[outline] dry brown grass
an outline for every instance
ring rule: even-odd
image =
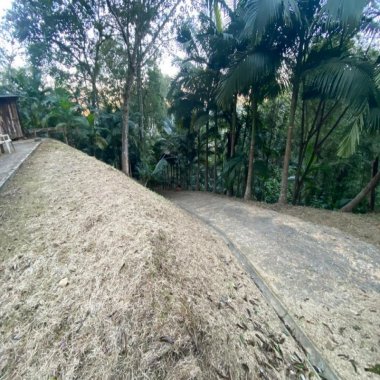
[[[380,247],[380,212],[373,213],[361,214],[345,213],[320,209],[309,207],[286,205],[272,204],[268,204],[261,202],[254,202],[255,205],[261,207],[297,217],[305,221],[330,227],[336,228],[359,239],[375,245],[375,246]]]
[[[44,143],[1,193],[0,217],[0,378],[5,379],[230,379],[297,379],[304,357],[295,342],[283,332],[281,324],[248,277],[239,267],[227,247],[202,225],[161,197],[145,189],[115,170],[60,143],[49,141]]]

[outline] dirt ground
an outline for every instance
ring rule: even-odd
[[[380,212],[363,214],[344,213],[307,207],[286,205],[270,204],[259,202],[251,202],[256,206],[272,210],[300,218],[305,221],[325,226],[332,227],[339,229],[343,232],[349,234],[362,240],[375,245],[380,248]]]
[[[149,191],[110,167],[60,143],[49,141],[43,143],[0,193],[0,379],[173,379],[303,379],[315,378],[309,370],[303,353],[286,331],[249,278],[241,269],[224,243],[197,221],[160,196]]]

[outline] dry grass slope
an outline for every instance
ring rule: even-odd
[[[225,245],[199,223],[161,197],[145,189],[115,170],[60,143],[46,141],[0,194],[0,217],[0,378],[5,379],[223,379],[298,379],[301,372],[311,377],[303,363],[305,357],[292,339],[284,333],[279,322],[256,288],[239,267]]]
[[[349,234],[361,240],[374,245],[380,248],[380,212],[363,214],[344,213],[337,211],[333,211],[300,206],[272,204],[267,204],[263,202],[253,202],[256,206],[276,211],[282,213],[297,217],[305,221],[339,229],[345,234]]]

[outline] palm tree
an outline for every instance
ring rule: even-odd
[[[188,140],[187,148],[185,154],[190,165],[187,169],[188,173],[187,177],[190,177],[191,166],[196,163],[196,189],[200,190],[200,173],[201,139],[201,132],[199,126],[195,126],[195,120],[199,118],[201,113],[204,112],[204,91],[202,70],[189,63],[183,63],[181,67],[180,71],[175,79],[172,83],[168,94],[168,98],[171,104],[169,108],[169,113],[175,116],[177,125],[182,129],[186,131]],[[197,146],[196,150],[192,147]]]
[[[199,105],[191,112],[196,123],[195,127],[197,131],[198,160],[197,177],[199,177],[200,170],[201,148],[204,148],[204,174],[205,190],[209,191],[210,164],[209,164],[211,132],[211,125],[214,124],[214,130],[218,126],[218,108],[216,102],[214,101],[215,93],[220,76],[220,71],[226,63],[225,52],[229,50],[231,44],[225,40],[222,34],[223,30],[221,10],[222,7],[227,13],[232,14],[232,12],[224,1],[207,0],[200,3],[200,12],[197,24],[190,20],[183,24],[177,37],[177,41],[181,44],[183,49],[186,53],[186,57],[182,62],[182,68],[180,74],[176,79],[177,84],[180,83],[185,93],[190,94],[199,101]],[[197,180],[197,190],[201,181]],[[216,160],[214,156],[214,167]],[[223,48],[219,47],[223,44]]]
[[[282,175],[280,196],[278,202],[283,203],[287,202],[289,167],[291,156],[292,139],[298,102],[302,82],[305,74],[305,63],[313,47],[330,32],[336,36],[341,35],[337,42],[341,45],[357,33],[360,27],[360,21],[364,8],[371,2],[367,0],[349,0],[345,1],[337,0],[329,0],[325,1],[317,0],[304,1],[298,0],[244,0],[242,8],[242,16],[245,21],[244,35],[253,35],[256,40],[261,40],[266,33],[270,25],[277,25],[277,30],[288,38],[288,47],[287,54],[284,60],[291,73],[290,81],[292,86],[292,90],[285,152]],[[354,77],[345,77],[347,88],[353,83]],[[343,74],[339,71],[334,73],[337,78]]]
[[[247,178],[245,186],[244,199],[247,200],[252,199],[253,176],[255,140],[258,118],[258,104],[265,97],[274,95],[273,89],[278,88],[275,79],[275,75],[279,65],[279,55],[266,49],[266,53],[257,48],[256,51],[248,53],[238,62],[231,67],[226,76],[221,83],[218,95],[219,104],[224,105],[232,98],[233,94],[240,93],[244,93],[250,97],[251,111],[251,120],[250,143],[248,162]]]
[[[55,128],[63,133],[64,140],[66,144],[69,144],[68,133],[74,129],[84,129],[89,131],[90,127],[90,124],[87,118],[82,115],[80,107],[69,99],[68,94],[56,90],[56,93],[46,100],[46,104],[50,102],[53,106],[50,112],[43,118],[43,125],[46,127],[53,124]]]
[[[249,97],[251,109],[251,121],[248,166],[246,178],[244,197],[245,201],[252,198],[253,177],[253,172],[255,152],[255,140],[258,118],[258,104],[266,97],[275,95],[274,90],[279,88],[277,81],[281,79],[277,74],[281,63],[281,58],[285,45],[274,29],[264,35],[258,40],[254,34],[249,34],[245,29],[241,31],[241,23],[237,22],[237,26],[231,25],[231,30],[235,33],[236,39],[236,48],[231,60],[227,73],[221,82],[218,95],[218,100],[220,104],[225,106],[231,103],[231,99],[236,99],[236,94],[243,94]],[[238,14],[242,11],[239,9]]]
[[[373,63],[366,57],[352,56],[347,48],[331,49],[330,42],[327,38],[322,47],[318,45],[318,50],[313,50],[309,55],[304,65],[304,72],[301,89],[302,95],[300,138],[297,169],[295,179],[293,197],[293,204],[299,202],[303,184],[318,157],[321,153],[322,148],[341,124],[350,126],[339,146],[338,155],[347,157],[353,153],[358,143],[361,130],[372,128],[376,122],[375,111],[379,104],[379,98],[374,80],[374,70]],[[307,164],[302,168],[304,159],[308,152]],[[311,113],[314,104],[314,115]]]

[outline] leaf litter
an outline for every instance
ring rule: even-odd
[[[247,274],[243,272],[225,244],[200,223],[157,194],[152,193],[114,169],[63,144],[49,140],[44,142],[0,193],[1,236],[0,247],[0,379],[34,379],[41,378],[64,379],[225,379],[308,379],[315,378],[306,364],[304,353],[286,331]]]

